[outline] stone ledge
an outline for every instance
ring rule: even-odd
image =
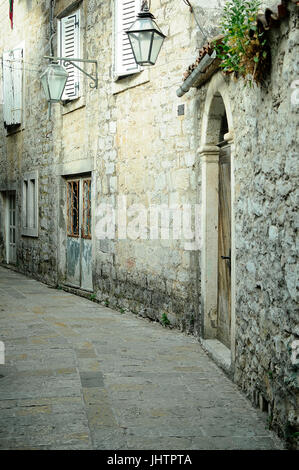
[[[114,95],[125,91],[129,89],[146,83],[150,81],[149,75],[149,71],[147,70],[141,70],[141,71],[135,74],[114,82],[113,84],[112,82],[112,90],[111,90]]]
[[[201,345],[205,351],[216,363],[216,364],[230,376],[232,375],[231,364],[231,351],[222,343],[218,340],[214,339],[204,339],[200,338],[199,340]]]
[[[82,108],[85,107],[86,103],[85,96],[82,96],[80,97],[70,101],[64,101],[61,107],[61,115],[63,116],[70,113]]]
[[[88,159],[84,159],[72,161],[61,163],[58,164],[56,168],[56,174],[59,175],[64,176],[83,173],[90,173],[95,170],[94,169],[94,159],[92,158],[86,158]]]

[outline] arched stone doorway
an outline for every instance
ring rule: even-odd
[[[220,341],[230,352],[231,361],[234,361],[235,338],[235,266],[234,223],[233,201],[234,197],[234,140],[233,123],[230,102],[227,87],[221,72],[212,78],[207,91],[202,124],[201,143],[199,151],[201,166],[202,235],[201,268],[201,293],[202,335],[204,339],[212,339]]]

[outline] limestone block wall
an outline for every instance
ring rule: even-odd
[[[146,68],[139,74],[113,82],[113,64],[110,46],[113,40],[113,2],[102,7],[100,13],[101,25],[95,12],[87,18],[91,25],[95,25],[103,46],[100,58],[100,68],[103,72],[99,94],[100,103],[98,149],[96,162],[97,182],[97,202],[111,205],[116,211],[120,211],[120,197],[124,198],[127,211],[127,231],[125,239],[117,232],[114,240],[100,240],[96,241],[95,288],[98,298],[110,305],[127,309],[159,321],[165,313],[172,325],[191,331],[200,330],[200,321],[198,313],[200,285],[199,270],[200,253],[198,248],[186,249],[189,239],[173,239],[171,232],[170,239],[150,239],[150,207],[159,205],[176,206],[183,210],[183,205],[189,204],[193,214],[200,195],[199,166],[196,156],[200,137],[199,133],[198,94],[193,90],[182,99],[177,98],[176,90],[181,83],[183,73],[188,65],[192,62],[203,39],[193,15],[183,2],[153,0],[151,8],[161,29],[167,36],[155,67]],[[204,2],[200,9],[196,4],[196,15],[200,14],[208,36],[215,34],[215,15],[219,14],[220,2]],[[136,237],[130,236],[130,226],[134,221],[133,205],[142,205],[147,212],[147,224],[145,233]],[[183,115],[178,113],[178,105],[184,105]],[[95,37],[89,35],[90,48]]]
[[[269,423],[282,434],[295,442],[294,434],[298,429],[298,370],[291,358],[291,344],[299,339],[297,302],[298,298],[297,290],[298,268],[296,253],[296,200],[298,192],[296,181],[298,170],[298,105],[295,101],[294,83],[298,78],[298,14],[295,5],[289,5],[290,16],[277,29],[273,29],[270,35],[271,41],[272,67],[263,87],[244,88],[243,82],[227,78],[234,120],[235,152],[234,170],[235,184],[235,218],[236,256],[236,315],[235,380],[247,393],[254,403],[269,412]],[[206,87],[200,93],[203,100],[206,92]]]
[[[1,131],[0,152],[1,156],[0,183],[1,190],[16,189],[17,217],[16,242],[17,246],[17,268],[23,272],[32,273],[38,278],[51,282],[55,279],[56,261],[56,233],[51,220],[56,219],[56,211],[53,166],[53,154],[52,123],[47,118],[47,109],[46,102],[43,98],[39,77],[47,62],[41,58],[49,53],[49,21],[48,2],[45,0],[36,2],[18,2],[14,10],[14,29],[11,29],[7,11],[3,7],[2,20],[2,26],[0,34],[1,56],[3,51],[7,51],[22,45],[24,53],[23,62],[23,112],[22,123],[19,129],[13,133],[7,133],[2,124]],[[26,171],[39,170],[39,234],[38,238],[22,236],[22,177]],[[5,252],[4,245],[5,241],[4,224],[1,224],[1,260],[5,260]],[[1,104],[1,118],[3,123]]]

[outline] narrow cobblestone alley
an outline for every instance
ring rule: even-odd
[[[111,310],[91,301],[45,285],[8,269],[0,268],[0,339],[5,345],[5,364],[0,366],[0,449],[156,449],[180,450],[205,449],[284,449],[283,443],[267,427],[266,417],[253,407],[238,389],[208,357],[195,338],[133,315]]]

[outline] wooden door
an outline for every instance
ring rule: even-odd
[[[230,146],[226,145],[220,149],[219,162],[219,219],[218,252],[218,322],[217,335],[219,340],[229,348],[231,347],[231,175],[230,152]]]
[[[67,263],[67,282],[77,287],[80,287],[80,211],[80,179],[67,181],[67,251],[66,255]]]
[[[79,179],[67,180],[67,250],[66,257],[67,261],[66,272],[66,279],[68,284],[87,290],[92,290],[92,254],[91,219],[91,178],[77,178]]]
[[[92,282],[92,247],[91,224],[91,178],[85,178],[81,180],[82,195],[81,202],[81,270],[81,288],[88,290],[92,290],[93,287]]]

